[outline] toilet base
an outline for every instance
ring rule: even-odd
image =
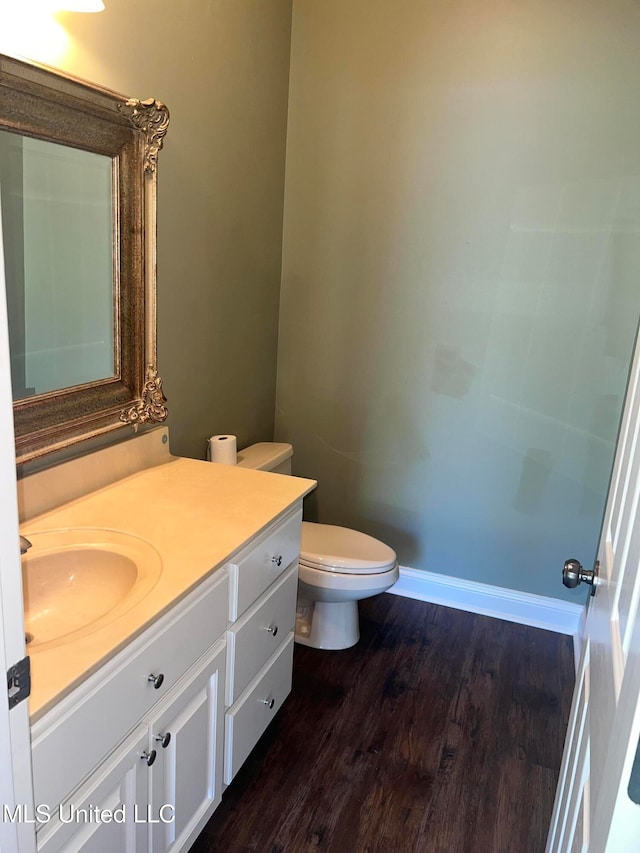
[[[354,601],[328,602],[316,601],[313,605],[313,609],[309,608],[310,628],[309,624],[296,626],[295,641],[300,644],[315,648],[329,650],[340,650],[348,648],[356,644],[360,638],[358,603]]]

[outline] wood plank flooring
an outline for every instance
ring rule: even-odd
[[[327,652],[295,646],[293,692],[225,794],[222,803],[192,848],[193,853],[298,853],[303,850],[340,853],[537,853],[544,850],[574,683],[572,641],[569,637],[385,594],[361,603],[361,641],[349,651]]]

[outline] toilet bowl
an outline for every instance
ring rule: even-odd
[[[387,545],[366,534],[340,526],[303,522],[298,587],[297,613],[295,638],[296,642],[316,648],[337,650],[352,647],[359,639],[358,601],[384,592],[398,580],[399,574],[395,552]],[[291,444],[263,442],[246,448],[238,453],[237,465],[291,475],[291,458],[293,453]]]

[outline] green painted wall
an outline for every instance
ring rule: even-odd
[[[323,521],[357,527],[389,541],[405,565],[532,592],[570,597],[559,581],[563,560],[574,555],[588,565],[594,556],[640,301],[640,116],[636,93],[640,72],[640,5],[630,2],[510,0],[294,0],[277,401],[276,438],[295,444],[295,471],[320,480],[308,513]]]
[[[522,0],[295,0],[290,68],[291,0],[110,0],[101,16],[58,15],[70,41],[60,60],[49,56],[50,39],[26,54],[132,96],[163,98],[173,113],[159,172],[159,365],[169,399],[172,448],[179,454],[203,457],[207,434],[234,431],[242,444],[272,437],[278,348],[276,437],[294,442],[296,470],[321,480],[308,509],[312,517],[359,527],[390,542],[406,565],[560,597],[559,566],[571,554],[588,563],[593,556],[640,299],[637,284],[640,261],[640,112],[638,102],[640,6],[626,0]],[[285,143],[287,147],[280,337],[278,333]]]

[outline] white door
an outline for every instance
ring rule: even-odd
[[[553,815],[547,845],[547,853],[633,853],[640,850],[640,807],[629,798],[628,785],[640,734],[640,620],[637,615],[640,593],[640,515],[638,502],[640,495],[640,347],[637,341],[632,365],[598,554],[599,572],[588,607],[583,634],[583,645]]]
[[[5,672],[25,656],[21,574],[18,535],[18,518],[11,386],[1,220],[0,221],[0,666]],[[28,709],[26,700],[9,710],[7,693],[0,689],[0,810],[0,850],[4,853],[29,853],[35,849],[35,834],[33,824],[16,820],[18,815],[33,815],[33,806]],[[16,811],[16,807],[21,807],[23,811]]]

